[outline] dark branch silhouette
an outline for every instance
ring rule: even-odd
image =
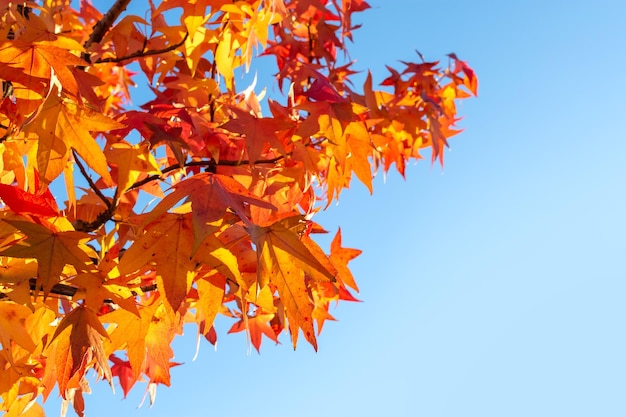
[[[92,44],[101,42],[105,35],[122,12],[124,12],[131,0],[116,0],[115,2],[99,22],[94,26],[93,31],[88,39],[83,46],[87,50]],[[90,55],[84,52],[83,57],[87,62],[91,63]]]
[[[129,60],[131,60],[148,56],[157,55],[172,51],[181,46],[182,46],[187,39],[190,34],[186,33],[182,40],[179,42],[162,49],[152,50],[153,49],[147,50],[142,49],[126,56],[121,57],[117,57],[101,58],[95,61],[96,64],[110,62],[117,63]]]

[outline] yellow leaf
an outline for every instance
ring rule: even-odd
[[[112,144],[112,148],[105,153],[111,163],[117,165],[118,175],[118,192],[126,191],[130,186],[136,182],[142,173],[149,174],[162,174],[154,157],[150,152],[147,145],[142,146],[138,145],[133,146],[123,143]]]
[[[113,381],[107,357],[104,352],[102,337],[108,338],[109,336],[96,315],[92,310],[81,305],[66,315],[57,328],[50,342],[56,341],[55,354],[55,364],[57,372],[56,376],[60,393],[66,400],[68,389],[75,387],[69,384],[71,380],[80,381],[88,365],[94,355],[99,366],[108,381]]]
[[[334,281],[334,276],[300,239],[297,233],[286,226],[294,219],[287,218],[268,227],[254,226],[250,231],[252,240],[256,246],[258,262],[257,273],[259,285],[263,287],[269,282],[276,285],[280,298],[285,308],[294,348],[297,342],[299,328],[303,331],[305,338],[317,349],[312,315],[314,307],[311,297],[305,282],[305,274],[315,280]]]
[[[92,250],[84,244],[92,238],[88,234],[74,231],[65,231],[57,232],[41,225],[25,221],[4,219],[4,221],[26,235],[26,239],[22,240],[2,251],[0,255],[22,258],[37,258],[38,268],[37,286],[43,286],[44,296],[48,294],[54,285],[59,282],[64,266],[70,264],[78,270],[89,270],[93,265],[89,255],[95,255]]]
[[[177,311],[184,300],[190,288],[195,272],[195,262],[191,259],[193,240],[193,232],[191,215],[166,213],[156,221],[150,224],[143,235],[133,243],[121,259],[119,267],[120,273],[125,274],[132,273],[150,264],[156,264],[157,280],[158,288],[164,293],[166,301],[173,310]]]
[[[122,128],[122,125],[103,115],[87,109],[80,108],[72,101],[60,98],[55,94],[50,94],[37,117],[25,127],[25,131],[32,131],[38,135],[37,161],[41,180],[47,184],[53,181],[64,169],[68,163],[70,149],[73,148],[96,173],[100,175],[107,186],[111,186],[113,182],[109,173],[106,157],[91,132],[102,132]]]
[[[28,307],[20,305],[7,301],[2,301],[0,304],[0,343],[7,354],[9,362],[13,363],[13,359],[11,341],[12,341],[30,352],[34,351],[36,346],[24,326],[25,319],[32,313]]]

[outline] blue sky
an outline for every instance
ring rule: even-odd
[[[294,353],[285,334],[279,347],[266,340],[261,355],[249,354],[243,334],[225,335],[231,323],[224,321],[218,326],[218,350],[202,343],[198,360],[192,362],[195,349],[194,329],[175,342],[176,360],[186,364],[173,370],[173,387],[159,387],[155,406],[136,409],[143,393],[141,385],[124,401],[119,388],[114,397],[105,383],[93,384],[94,394],[86,398],[88,417],[119,415],[135,416],[344,416],[371,415],[449,417],[455,416],[626,416],[625,260],[626,210],[626,144],[622,130],[626,112],[624,84],[621,73],[626,63],[626,3],[619,1],[533,1],[519,2],[469,1],[428,2],[371,0],[372,9],[362,14],[363,28],[356,32],[351,54],[360,69],[370,69],[379,82],[385,76],[384,65],[414,58],[416,48],[428,59],[439,59],[453,51],[475,69],[480,79],[479,97],[461,105],[464,133],[452,139],[444,170],[425,161],[409,168],[406,182],[394,174],[376,177],[374,196],[357,184],[316,220],[333,232],[341,225],[345,246],[360,248],[365,253],[352,263],[364,303],[343,303],[331,312],[340,322],[326,324],[319,341],[319,353],[302,343]],[[45,406],[49,416],[57,414],[59,401],[52,397]]]

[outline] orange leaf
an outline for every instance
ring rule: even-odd
[[[101,176],[107,185],[113,185],[105,155],[91,132],[102,132],[120,128],[124,126],[104,115],[91,110],[82,108],[69,99],[63,99],[54,94],[50,94],[39,113],[24,130],[38,134],[38,142],[37,157],[38,167],[42,180],[47,184],[54,180],[61,173],[68,162],[70,149],[74,149],[95,172]]]
[[[104,323],[115,323],[115,328],[112,332],[110,337],[111,343],[107,348],[108,353],[126,347],[130,365],[133,371],[134,379],[137,380],[141,374],[144,362],[146,351],[146,336],[148,332],[150,324],[154,315],[154,311],[151,307],[139,306],[138,309],[139,314],[138,316],[126,310],[120,309],[107,314],[101,317]]]
[[[248,153],[248,157],[251,163],[260,159],[261,155],[270,147],[277,150],[279,153],[284,154],[284,148],[276,133],[282,131],[289,129],[293,124],[288,120],[284,120],[273,118],[259,118],[241,109],[233,107],[229,109],[237,115],[237,119],[231,119],[221,127],[235,133],[245,134],[246,140],[246,148]]]
[[[150,224],[143,235],[128,249],[120,262],[119,269],[121,273],[126,274],[137,271],[151,263],[156,264],[158,288],[164,292],[166,301],[176,312],[184,300],[191,286],[192,279],[195,274],[195,264],[192,260],[193,231],[190,215],[183,215],[167,213],[158,220]]]
[[[252,344],[259,353],[263,334],[278,344],[279,342],[275,333],[269,323],[275,315],[273,314],[260,314],[253,317],[242,318],[231,327],[228,333],[235,333],[243,331],[246,331]]]
[[[350,287],[357,291],[359,291],[358,287],[350,270],[347,265],[350,261],[360,255],[362,251],[357,249],[345,248],[341,246],[341,229],[338,229],[337,233],[332,241],[330,251],[330,259],[333,265],[337,268],[339,280]]]
[[[76,381],[80,381],[86,370],[87,366],[94,356],[98,364],[103,371],[107,380],[112,381],[111,371],[108,364],[108,360],[104,353],[102,342],[102,337],[108,338],[109,336],[96,315],[92,310],[81,305],[66,315],[57,328],[51,340],[56,342],[56,349],[55,364],[57,371],[57,380],[60,392],[64,399],[67,399],[67,391],[70,387],[70,382],[76,375]]]
[[[217,227],[207,224],[223,218],[227,209],[231,209],[245,222],[249,222],[247,213],[246,204],[253,204],[260,207],[271,209],[277,209],[270,203],[265,201],[252,193],[236,180],[225,175],[206,173],[201,173],[185,180],[174,186],[174,191],[168,195],[155,207],[147,218],[146,223],[161,215],[184,198],[191,201],[192,209],[193,227],[196,245],[202,242],[207,235],[215,231]]]
[[[72,265],[79,271],[90,269],[93,265],[89,254],[94,254],[92,250],[84,244],[92,238],[88,234],[74,231],[54,231],[41,225],[25,221],[4,219],[4,221],[25,234],[27,238],[2,251],[0,255],[22,258],[35,258],[38,262],[38,272],[37,283],[43,287],[44,295],[48,294],[54,285],[58,283],[64,266],[68,264]]]
[[[3,348],[3,352],[6,352],[8,361],[13,365],[13,357],[11,344],[11,340],[28,351],[33,352],[36,346],[29,335],[24,326],[25,320],[31,313],[28,307],[3,300],[0,304],[0,343]]]
[[[211,328],[216,317],[222,306],[226,283],[225,277],[221,274],[215,274],[208,277],[199,279],[196,282],[198,294],[198,300],[196,304],[198,319],[199,322],[203,322],[206,329]]]
[[[83,60],[64,49],[53,45],[47,42],[38,42],[32,43],[19,40],[12,41],[0,44],[0,62],[5,63],[13,68],[24,70],[29,76],[49,80],[52,78],[52,70],[59,80],[64,89],[73,95],[77,95],[78,89],[77,82],[68,66],[81,66],[87,64]],[[11,71],[3,71],[2,78],[12,80]],[[16,75],[21,71],[14,71]]]
[[[313,279],[323,281],[334,281],[334,276],[299,239],[298,234],[286,226],[292,218],[275,223],[268,227],[254,226],[251,231],[251,237],[257,249],[258,263],[258,283],[262,288],[268,281],[276,285],[281,300],[284,305],[289,325],[294,348],[296,347],[299,328],[303,331],[305,337],[313,347],[317,349],[312,315],[314,306],[309,292],[305,283],[305,273]]]

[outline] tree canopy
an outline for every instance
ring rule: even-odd
[[[359,288],[347,264],[361,251],[343,247],[340,229],[326,252],[312,237],[327,231],[313,220],[316,213],[328,207],[354,179],[373,192],[373,174],[394,169],[404,176],[407,162],[422,159],[421,150],[430,148],[431,163],[442,161],[448,139],[457,133],[457,101],[477,94],[477,78],[467,64],[451,53],[443,64],[416,57],[416,62],[404,62],[376,83],[370,73],[358,88],[353,80],[358,71],[346,50],[358,25],[354,16],[370,7],[364,0],[180,0],[149,1],[144,15],[126,13],[130,0],[116,0],[108,10],[99,10],[88,1],[52,0],[19,3],[0,0],[0,78],[3,87],[0,105],[0,279],[0,408],[8,416],[43,416],[39,400],[45,401],[55,388],[78,415],[83,415],[88,370],[110,384],[119,383],[125,396],[139,380],[147,381],[151,398],[158,384],[169,385],[173,354],[171,342],[187,323],[196,323],[198,334],[212,344],[218,339],[213,322],[218,314],[232,318],[231,332],[246,332],[249,343],[259,351],[263,337],[275,341],[285,332],[295,348],[301,336],[317,350],[317,336],[330,316],[329,303],[354,300]],[[266,88],[236,85],[261,60],[274,66],[279,96],[265,100]],[[138,105],[130,87],[141,85],[147,101]]]

